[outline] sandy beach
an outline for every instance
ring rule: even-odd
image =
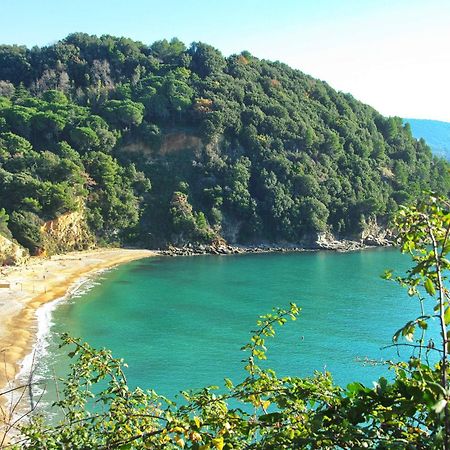
[[[81,278],[94,273],[100,270],[110,268],[119,264],[156,255],[156,253],[148,250],[114,249],[99,249],[90,251],[76,252],[63,255],[56,255],[46,259],[40,258],[31,258],[27,264],[19,266],[2,268],[0,278],[0,352],[1,356],[0,377],[0,393],[15,377],[20,369],[20,365],[25,356],[31,352],[36,339],[37,323],[36,311],[41,305],[66,295],[71,287]]]

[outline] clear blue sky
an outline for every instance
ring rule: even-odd
[[[81,31],[96,35],[107,34],[130,37],[148,44],[163,38],[178,37],[187,44],[197,40],[210,43],[227,55],[246,50],[259,57],[283,62],[326,81],[335,88],[351,93],[357,98],[372,105],[384,114],[444,120],[450,122],[450,0],[208,0],[38,0],[0,0],[0,8],[3,18],[0,30],[0,43],[46,46],[72,32]]]

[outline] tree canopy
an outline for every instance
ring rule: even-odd
[[[106,35],[99,37],[76,32],[54,44],[44,47],[0,46],[0,177],[1,207],[10,215],[27,211],[43,222],[83,205],[92,230],[100,240],[158,246],[189,240],[206,241],[219,236],[242,243],[266,241],[305,242],[317,233],[329,231],[340,237],[356,237],[373,218],[384,224],[401,204],[408,203],[424,189],[434,189],[445,194],[449,192],[450,180],[447,162],[432,155],[424,140],[415,140],[400,118],[386,118],[348,94],[336,91],[327,84],[279,62],[261,60],[246,52],[225,57],[217,49],[198,41],[187,47],[177,39],[158,41],[151,45]],[[202,217],[205,233],[194,233],[183,227],[173,214],[173,198],[181,183],[186,187],[183,191],[195,217]],[[24,241],[17,226],[15,239]]]

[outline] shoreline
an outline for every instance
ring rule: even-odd
[[[223,243],[216,245],[189,244],[179,247],[170,245],[168,249],[160,250],[159,253],[162,256],[167,256],[171,257],[182,256],[213,255],[229,255],[246,254],[269,253],[302,252],[306,252],[327,251],[343,253],[379,248],[393,247],[395,243],[386,239],[385,240],[373,241],[369,243],[362,243],[357,241],[345,240],[338,240],[329,242],[325,242],[312,246],[306,246],[299,244],[282,245],[274,244],[268,244],[246,245],[237,244],[231,245]]]
[[[166,256],[227,255],[265,253],[331,251],[344,253],[361,250],[391,247],[393,242],[388,241],[372,243],[368,245],[359,241],[333,241],[331,245],[303,246],[294,245],[280,246],[276,244],[242,245],[188,245],[181,247],[170,246],[168,250],[159,250],[108,248],[67,253],[46,258],[32,257],[25,264],[0,268],[0,284],[11,283],[9,288],[0,287],[0,312],[3,319],[0,323],[0,353],[2,366],[0,370],[0,394],[20,385],[33,365],[34,355],[42,333],[40,311],[50,314],[58,304],[77,292],[83,285],[102,272],[124,263],[153,256]],[[13,395],[0,395],[0,426],[11,419],[8,405],[17,400],[18,394]]]
[[[52,302],[56,302],[73,293],[89,278],[102,271],[127,262],[158,255],[158,253],[150,250],[112,249],[99,249],[89,251],[73,252],[45,259],[37,257],[32,258],[26,264],[2,268],[0,278],[0,311],[2,318],[0,325],[0,352],[1,356],[0,383],[0,392],[4,392],[7,388],[13,384],[17,376],[21,373],[24,362],[32,353],[37,340],[39,331],[37,311],[44,305]],[[9,395],[0,396],[0,423],[7,421],[8,412],[6,406]]]

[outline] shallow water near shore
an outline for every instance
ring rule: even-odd
[[[391,342],[392,334],[408,320],[418,315],[418,302],[410,299],[402,288],[379,277],[387,269],[406,270],[411,264],[409,258],[392,249],[374,249],[349,253],[317,252],[226,256],[158,257],[128,263],[102,275],[91,289],[76,298],[58,305],[53,315],[47,351],[38,364],[38,375],[48,377],[52,374],[63,375],[67,361],[58,347],[57,334],[65,331],[88,342],[93,346],[110,348],[115,356],[124,358],[130,367],[126,372],[130,385],[154,389],[160,394],[173,397],[182,389],[197,388],[207,385],[223,385],[223,378],[227,377],[238,383],[245,375],[241,361],[245,356],[239,349],[247,341],[259,315],[269,312],[273,306],[287,307],[292,300],[303,309],[298,320],[278,329],[276,338],[268,341],[268,366],[274,368],[279,375],[309,376],[316,370],[329,370],[340,385],[356,380],[370,384],[380,376],[389,374],[386,367],[372,362],[398,357],[394,349],[380,349]],[[401,356],[405,357],[410,353],[402,351]]]

